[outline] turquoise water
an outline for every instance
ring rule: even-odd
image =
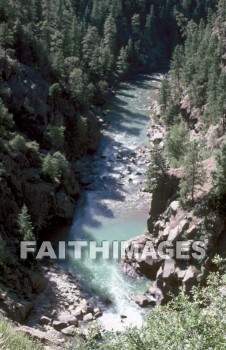
[[[142,76],[134,82],[123,84],[107,108],[107,114],[104,118],[108,126],[104,130],[99,150],[92,160],[92,172],[88,175],[92,176],[93,183],[90,189],[82,193],[75,215],[72,227],[67,240],[75,240],[96,241],[98,245],[103,241],[122,241],[130,239],[145,232],[149,206],[149,197],[141,196],[140,189],[145,186],[145,174],[147,166],[143,161],[136,165],[133,161],[133,153],[141,146],[146,148],[148,144],[147,133],[147,128],[150,117],[149,107],[153,99],[155,99],[159,82],[158,76]],[[123,323],[140,325],[142,321],[142,315],[139,309],[130,300],[132,296],[145,291],[149,282],[144,279],[133,279],[125,276],[121,271],[118,260],[105,260],[101,258],[95,260],[91,260],[87,249],[82,260],[78,261],[73,258],[73,251],[69,250],[68,268],[78,274],[86,292],[91,295],[95,295],[102,308],[107,310],[100,321],[104,324],[105,328],[117,329],[121,327],[120,315],[126,315],[128,319]],[[128,166],[133,168],[132,174],[127,173]],[[111,303],[110,307],[105,305],[106,300]]]

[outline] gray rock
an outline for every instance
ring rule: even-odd
[[[93,316],[90,312],[89,314],[87,314],[83,317],[83,321],[85,322],[89,322],[93,320]]]
[[[174,227],[176,228],[170,230],[169,232],[168,241],[173,242],[177,239],[178,239],[180,235],[179,226]]]
[[[175,260],[171,259],[167,259],[164,264],[162,276],[162,278],[166,280],[170,280],[170,279],[174,278],[175,274],[176,263]]]
[[[45,316],[42,316],[39,321],[39,324],[42,325],[47,325],[51,324],[51,319]]]
[[[192,238],[197,234],[197,230],[198,231],[196,226],[194,225],[188,229],[187,232],[187,236],[188,238]]]
[[[70,336],[74,336],[76,333],[76,327],[73,325],[70,326],[65,328],[61,330],[61,334],[62,333],[65,335]]]
[[[197,268],[193,266],[188,266],[190,267],[186,270],[185,275],[183,279],[183,283],[185,283],[188,287],[192,285],[197,283],[199,279],[198,277],[200,273],[200,272]]]
[[[143,308],[148,306],[155,305],[155,301],[152,300],[147,297],[148,296],[143,295],[140,295],[133,297],[134,302],[138,305]]]
[[[54,329],[58,330],[56,331],[61,331],[63,329],[67,328],[68,325],[67,322],[59,321],[60,320],[55,320],[52,325]]]
[[[56,336],[53,337],[52,335],[48,334],[37,329],[32,328],[25,326],[23,326],[18,328],[17,327],[16,331],[22,332],[30,337],[34,340],[38,340],[40,342],[44,344],[48,344],[61,345],[63,342],[64,344],[64,339],[60,338],[56,338]]]
[[[170,204],[170,208],[173,215],[175,215],[177,212],[180,206],[180,205],[179,201],[174,201]]]
[[[22,321],[22,322],[25,321],[34,307],[34,302],[28,301],[17,302],[16,312],[17,316],[16,318]]]
[[[56,194],[56,210],[58,217],[65,218],[63,219],[69,220],[73,217],[74,209],[74,204],[71,199],[65,192],[65,191],[62,190]]]
[[[189,221],[185,219],[186,220],[182,220],[179,224],[179,230],[182,235],[189,227]]]
[[[94,316],[97,318],[102,316],[102,312],[99,308],[95,308],[94,311]]]
[[[41,293],[45,290],[47,283],[45,278],[40,274],[36,272],[30,272],[29,274],[29,278],[33,291],[34,291],[39,294],[40,293]]]

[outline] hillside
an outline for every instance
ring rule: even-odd
[[[99,328],[94,325],[93,334],[80,333],[77,326],[96,319],[102,314],[99,308],[90,304],[82,290],[79,281],[52,265],[46,266],[31,260],[23,262],[19,259],[20,240],[38,240],[52,224],[71,224],[80,196],[90,185],[90,158],[98,149],[103,128],[106,103],[114,97],[118,84],[139,73],[167,71],[162,82],[158,100],[150,107],[151,123],[148,131],[151,157],[147,174],[147,192],[151,192],[150,214],[147,233],[130,241],[130,245],[137,243],[143,248],[148,241],[156,248],[165,241],[164,249],[174,249],[178,240],[185,244],[190,255],[194,242],[201,241],[207,253],[202,259],[178,260],[174,255],[169,263],[160,256],[153,258],[147,254],[140,260],[133,254],[125,254],[121,263],[124,272],[134,277],[145,276],[153,282],[147,292],[134,298],[138,306],[157,305],[154,317],[158,325],[162,316],[166,335],[171,311],[177,322],[182,322],[176,306],[199,313],[203,300],[195,309],[195,303],[183,294],[176,299],[182,285],[189,296],[194,285],[206,286],[207,276],[217,269],[211,260],[218,253],[225,257],[224,246],[226,201],[226,149],[225,136],[226,120],[226,11],[225,0],[192,1],[142,0],[33,0],[29,2],[22,0],[4,1],[0,5],[0,245],[0,312],[19,327],[25,323],[32,310],[36,313],[31,326],[19,329],[34,339],[60,347],[68,336],[80,336],[70,348],[102,349],[141,349],[153,342],[153,349],[163,349],[164,336],[154,345],[153,338],[158,337],[157,330],[146,340],[142,339],[154,327],[152,321],[146,322],[140,336],[135,330],[133,344],[128,340],[131,334],[126,332],[112,340],[99,344],[93,339],[99,336]],[[208,328],[204,321],[200,335],[218,324],[222,314],[217,302],[224,297],[225,281],[219,275],[209,280],[219,278],[205,292],[213,297],[213,304],[206,295],[207,313],[211,315],[212,305],[216,317]],[[5,339],[12,333],[11,325],[0,319],[0,341],[10,349],[16,350],[15,343],[8,344]],[[225,338],[220,338],[221,326],[212,347],[221,349],[225,344]],[[78,313],[73,319],[63,317],[72,302]],[[189,337],[191,327],[188,323],[185,334],[191,350],[196,348]],[[47,307],[50,317],[44,318],[37,306],[41,301],[43,310]],[[189,311],[186,318],[198,326]],[[176,349],[171,337],[167,349]],[[161,308],[172,299],[172,294],[175,298],[172,305]],[[20,350],[27,338],[22,336]],[[205,338],[203,345],[213,340]],[[54,295],[49,305],[49,294]],[[55,314],[51,309],[56,302]],[[176,341],[181,343],[181,333]]]

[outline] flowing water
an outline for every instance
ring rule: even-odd
[[[122,84],[107,107],[107,114],[103,117],[106,123],[98,152],[90,161],[92,165],[89,175],[92,179],[92,184],[82,194],[75,215],[72,227],[68,236],[68,240],[75,240],[96,241],[99,246],[104,241],[125,241],[145,232],[150,198],[144,195],[140,188],[145,187],[145,174],[147,167],[147,150],[148,146],[147,129],[150,118],[150,104],[155,99],[158,90],[160,77],[156,75],[148,76],[144,75],[131,82]],[[141,326],[143,316],[139,308],[131,301],[131,297],[145,291],[149,282],[144,279],[133,279],[125,276],[121,271],[118,260],[101,259],[101,254],[97,260],[91,260],[87,251],[84,255],[82,260],[74,260],[73,251],[69,249],[69,259],[66,266],[79,276],[84,289],[89,295],[96,296],[101,307],[105,309],[104,315],[100,320],[106,329],[118,330],[130,324]],[[135,157],[137,152],[141,154],[139,158]],[[127,316],[122,320],[121,315]]]

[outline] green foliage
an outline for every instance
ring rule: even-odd
[[[17,220],[20,235],[22,239],[22,240],[29,241],[34,241],[35,239],[34,233],[34,229],[32,225],[31,218],[28,212],[28,207],[27,209],[26,205],[23,205],[21,211],[18,216],[18,222]]]
[[[163,153],[163,150],[160,149],[158,145],[154,145],[153,150],[152,148],[150,162],[147,173],[148,181],[148,191],[153,192],[160,184],[164,183],[166,176],[168,168],[168,165]]]
[[[166,115],[165,114],[167,110],[168,104],[170,100],[171,92],[171,90],[168,77],[165,77],[162,82],[160,90],[159,100],[160,108],[161,106],[161,111],[162,115]]]
[[[194,204],[195,195],[198,190],[201,190],[201,186],[205,183],[205,174],[203,166],[201,160],[198,143],[195,141],[190,143],[184,162],[184,173],[182,178],[180,182],[180,187],[179,198],[182,204],[185,205]]]
[[[225,99],[226,83],[226,78],[225,73],[222,69],[222,56],[224,52],[221,38],[216,33],[216,29],[219,24],[220,14],[216,19],[216,15],[209,15],[207,25],[202,19],[198,25],[191,21],[187,24],[185,33],[186,37],[184,45],[180,45],[175,48],[171,62],[169,75],[167,80],[163,82],[160,97],[160,101],[163,119],[169,124],[174,123],[175,116],[179,113],[177,106],[179,106],[182,98],[182,91],[186,93],[187,108],[199,108],[205,124],[216,123],[222,118],[226,111]],[[176,12],[177,19],[184,20],[182,13],[178,18],[178,12]],[[222,13],[222,6],[219,0],[220,12]]]
[[[13,117],[12,116],[8,111],[4,105],[2,100],[0,98],[0,137],[1,139],[5,137],[7,135],[7,131],[11,129],[14,125]]]
[[[224,143],[219,151],[216,156],[217,165],[216,169],[213,174],[213,188],[211,194],[211,199],[214,207],[221,215],[225,214],[226,210],[226,143]]]
[[[47,129],[47,133],[50,138],[51,142],[52,145],[55,150],[59,150],[59,151],[63,149],[64,145],[64,137],[65,127],[63,126],[59,126],[49,125]]]
[[[22,135],[15,133],[15,135],[11,141],[9,143],[12,150],[13,151],[17,153],[17,152],[26,153],[27,149],[27,146],[25,138]]]
[[[179,30],[182,22],[187,23],[192,19],[197,22],[203,17],[207,17],[209,7],[214,9],[215,1],[208,0],[205,4],[200,4],[199,0],[179,2],[175,0],[169,1],[164,0],[152,1],[142,0],[122,1],[116,0],[108,2],[104,0],[44,0],[40,1],[32,0],[32,4],[23,0],[18,0],[14,3],[3,0],[0,6],[0,45],[6,54],[9,48],[21,62],[29,65],[33,65],[40,71],[44,78],[51,82],[50,97],[54,99],[59,92],[53,90],[60,86],[62,93],[66,92],[75,99],[79,107],[89,108],[93,98],[98,91],[99,80],[106,81],[110,87],[117,77],[122,77],[129,71],[149,69],[161,63],[167,64],[175,45],[181,41]],[[74,62],[69,70],[67,66],[68,60]]]
[[[37,350],[41,350],[42,348],[41,344],[34,342],[21,332],[15,331],[15,326],[9,322],[4,319],[0,314],[0,346],[2,350],[31,350],[29,349]]]
[[[66,176],[68,174],[69,170],[69,165],[64,155],[58,151],[53,154],[54,155],[49,154],[45,157],[43,162],[42,169],[44,175],[54,182],[58,182],[62,176]]]
[[[116,350],[120,349],[124,350],[141,350],[145,349],[158,350],[181,350],[186,349],[191,350],[200,349],[208,349],[221,350],[226,348],[226,337],[225,333],[226,325],[226,317],[225,313],[226,303],[225,291],[226,276],[218,273],[209,275],[206,288],[198,286],[193,288],[191,297],[187,296],[183,287],[179,296],[174,298],[168,305],[156,307],[150,313],[147,321],[141,329],[135,328],[128,329],[120,334],[109,334],[104,336],[104,340],[100,343],[96,343],[92,340],[80,340],[78,345],[70,349],[91,350]]]
[[[72,96],[78,104],[88,107],[89,106],[94,93],[94,88],[93,84],[88,82],[88,76],[84,74],[82,70],[78,68],[76,68],[70,73],[69,78],[69,90]]]
[[[117,71],[119,75],[119,76],[123,76],[127,73],[129,69],[128,58],[128,53],[126,48],[122,47],[120,51],[117,63]]]
[[[167,157],[169,160],[172,167],[180,167],[183,163],[183,161],[189,146],[189,135],[187,123],[186,124],[183,120],[178,124],[176,124],[172,126],[166,137],[166,153]]]

